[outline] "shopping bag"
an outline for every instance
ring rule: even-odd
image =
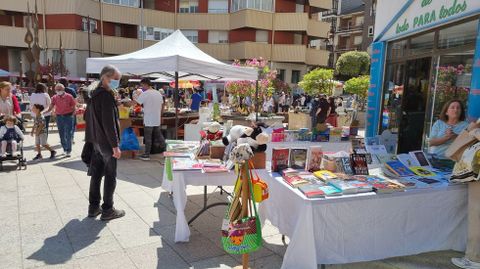
[[[235,188],[234,197],[227,210],[222,226],[222,237],[221,239],[224,250],[228,253],[233,254],[244,254],[253,252],[259,249],[262,244],[261,226],[255,202],[254,201],[252,187],[252,182],[248,171],[246,171],[247,178],[242,178],[243,173],[239,173],[237,180],[236,186],[242,185],[241,180],[248,180],[249,184],[250,196],[248,199],[249,215],[248,217],[241,218],[241,208],[240,199],[241,187]],[[250,169],[245,164],[243,169]]]
[[[453,170],[452,175],[450,180],[453,182],[466,182],[475,181],[479,180],[480,160],[480,142],[478,142],[465,149],[463,153],[461,158],[456,162]]]
[[[250,169],[250,177],[252,181],[254,202],[259,203],[269,198],[269,193],[268,184],[260,178],[256,172],[252,162],[253,161],[249,161]],[[255,171],[253,174],[251,171]]]
[[[140,148],[137,137],[136,136],[133,130],[133,128],[129,127],[124,129],[121,136],[120,149],[123,151],[135,150],[139,150]]]
[[[465,130],[460,133],[446,151],[445,156],[453,160],[458,162],[462,156],[462,155],[466,148],[467,148],[473,144],[477,141],[476,137],[470,134],[468,130]]]

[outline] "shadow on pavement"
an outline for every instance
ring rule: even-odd
[[[26,259],[41,261],[47,264],[53,265],[54,264],[63,264],[72,258],[73,254],[91,245],[99,238],[99,234],[106,226],[106,222],[101,221],[90,218],[85,218],[82,220],[74,219],[70,221],[54,236],[45,239],[42,247]]]

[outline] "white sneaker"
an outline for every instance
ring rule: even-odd
[[[1,153],[0,158],[6,158],[6,154],[2,154]]]
[[[451,260],[453,264],[460,268],[467,269],[480,269],[480,263],[471,261],[465,257],[461,257],[463,258],[452,258]]]
[[[71,153],[69,152],[65,152],[65,154],[67,158],[71,157]]]

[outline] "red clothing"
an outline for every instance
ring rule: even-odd
[[[65,93],[62,95],[56,95],[52,97],[52,99],[51,104],[54,105],[56,115],[61,115],[70,114],[74,112],[75,110],[75,104],[76,106],[75,100],[72,95],[68,94],[69,93]]]
[[[21,113],[21,111],[18,100],[16,96],[12,95],[13,109],[14,114],[16,115]]]

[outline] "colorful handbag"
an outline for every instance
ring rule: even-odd
[[[254,202],[259,203],[267,199],[268,199],[269,195],[268,184],[260,178],[256,172],[255,170],[255,175],[251,172],[255,169],[252,161],[249,161],[250,169],[250,177],[252,180]]]
[[[241,218],[241,208],[240,199],[241,187],[235,187],[234,197],[226,213],[222,226],[222,237],[221,239],[224,250],[228,253],[233,254],[244,254],[256,251],[262,246],[262,239],[261,226],[253,196],[253,189],[249,171],[245,171],[246,178],[241,179],[243,173],[239,173],[236,184],[236,186],[242,185],[241,180],[248,180],[249,183],[250,197],[248,197],[248,217]],[[244,165],[243,169],[249,169],[248,165]]]

